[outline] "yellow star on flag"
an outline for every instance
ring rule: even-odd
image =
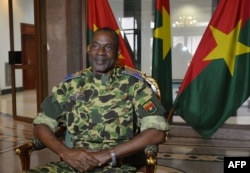
[[[164,60],[171,47],[171,43],[170,38],[171,38],[170,27],[170,17],[168,13],[167,12],[167,11],[163,5],[162,10],[162,26],[155,29],[154,33],[154,37],[157,38],[162,39],[163,43],[163,55],[162,59]]]
[[[239,55],[250,52],[250,47],[243,44],[238,41],[240,31],[241,21],[242,20],[240,20],[234,29],[228,34],[224,33],[221,31],[212,26],[210,26],[210,28],[216,41],[217,45],[204,59],[204,61],[211,60],[220,59],[224,59],[225,62],[230,72],[231,76],[234,74],[235,62],[237,55]]]

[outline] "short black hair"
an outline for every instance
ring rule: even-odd
[[[119,49],[119,36],[116,32],[116,31],[109,27],[103,27],[98,29],[93,33],[95,33],[101,31],[107,32],[111,33],[114,37],[115,41],[116,44],[118,49]]]

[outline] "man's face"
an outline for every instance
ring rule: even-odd
[[[111,33],[103,31],[98,31],[100,32],[96,32],[93,37],[91,43],[88,47],[89,61],[91,66],[93,70],[93,72],[101,74],[106,73],[108,73],[114,66],[116,62],[118,56],[118,52],[117,43],[115,42],[114,35],[111,34]]]

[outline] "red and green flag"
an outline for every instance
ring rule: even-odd
[[[179,115],[201,135],[202,137],[207,138],[211,137],[225,122],[231,115],[235,114],[237,110],[247,99],[250,95],[250,9],[250,0],[220,0],[198,47],[194,55],[179,91],[174,104],[174,110]]]
[[[102,27],[109,27],[115,30],[119,36],[120,50],[119,61],[120,63],[129,67],[134,68],[134,63],[133,65],[132,57],[127,48],[123,39],[119,28],[116,22],[116,20],[114,16],[107,0],[88,0],[88,12],[87,16],[88,22],[87,34],[88,42],[90,42],[93,32]]]
[[[172,108],[173,104],[172,91],[172,70],[171,65],[172,67],[171,56],[171,30],[170,15],[169,0],[156,0],[155,5],[155,25],[154,32],[153,47],[152,70],[152,76],[157,82],[159,86],[161,93],[161,101],[168,113],[169,113]]]

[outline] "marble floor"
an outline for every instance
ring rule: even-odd
[[[221,128],[211,139],[201,139],[190,127],[182,125],[171,125],[170,131],[166,143],[159,146],[157,173],[223,173],[224,157],[231,157],[235,156],[250,157],[250,132],[249,108],[246,104],[241,109],[243,119],[242,120],[238,114],[233,120],[228,121],[228,124],[235,122],[246,125],[244,127],[239,129],[226,126]],[[14,148],[30,140],[33,136],[31,123],[13,120],[11,112],[11,97],[8,95],[0,95],[0,166],[0,173],[16,173],[20,172],[20,162],[14,152]],[[59,159],[57,155],[47,149],[40,151],[36,151],[32,153],[31,162],[31,167],[44,164],[49,161],[57,160]],[[19,104],[28,104],[30,107],[33,102],[26,102],[25,100]],[[28,91],[24,94],[28,97]],[[27,107],[25,110],[30,111]]]

